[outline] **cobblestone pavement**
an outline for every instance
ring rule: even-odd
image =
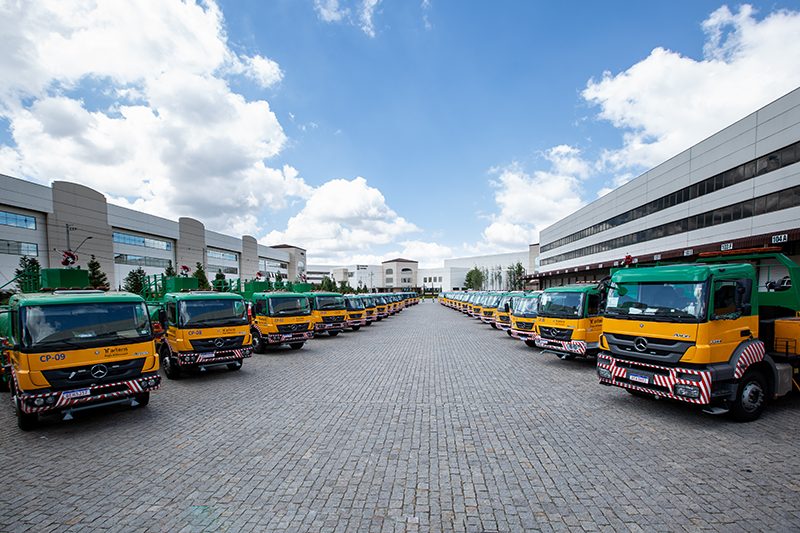
[[[561,362],[476,321],[432,303],[425,303],[359,332],[315,340],[299,351],[282,349],[248,359],[240,372],[218,371],[165,384],[145,409],[112,408],[67,422],[53,421],[28,434],[17,430],[10,404],[0,405],[4,470],[0,531],[374,531],[671,530],[776,531],[800,529],[800,453],[800,397],[779,401],[756,423],[738,424],[673,403],[641,399],[597,384],[592,361]]]

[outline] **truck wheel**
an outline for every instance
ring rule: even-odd
[[[768,389],[766,380],[761,372],[757,370],[748,370],[740,381],[737,390],[736,397],[732,403],[730,412],[734,420],[742,422],[747,422],[755,420],[760,417],[765,407],[767,400]]]
[[[513,336],[510,330],[506,330],[506,332],[509,337],[513,337]]]
[[[493,329],[497,329],[497,325],[494,323],[490,323],[490,324]]]
[[[236,371],[240,370],[242,366],[242,362],[240,361],[235,361],[237,362],[229,363],[227,364],[227,368],[232,371]]]
[[[328,332],[331,337],[335,337],[341,332],[337,331],[330,331]]]
[[[10,388],[9,386],[9,382],[10,376],[6,375],[2,375],[4,376],[0,376],[0,392],[9,392]]]
[[[531,340],[524,340],[525,344],[529,347],[535,348],[536,346],[535,341]]]
[[[180,379],[181,375],[181,370],[174,358],[167,354],[162,356],[162,364],[165,373],[168,379],[175,380]]]
[[[304,345],[304,342],[300,342],[296,343],[290,343],[290,348],[293,350],[297,350],[301,349]]]
[[[148,405],[150,398],[150,393],[149,391],[136,395],[135,398],[139,405],[139,407],[145,407]]]
[[[265,351],[265,344],[263,338],[258,330],[253,329],[251,333],[252,335],[252,345],[254,353],[263,354]]]
[[[361,326],[359,325],[355,326],[352,326],[352,330],[354,331],[358,331],[359,330]]]
[[[38,424],[38,414],[34,413],[27,413],[23,412],[19,404],[20,400],[15,397],[15,404],[18,427],[23,431],[30,431],[36,428]]]

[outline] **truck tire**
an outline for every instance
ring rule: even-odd
[[[4,375],[0,377],[0,392],[9,392],[10,388],[9,386],[9,382],[10,376]]]
[[[766,405],[768,394],[768,384],[763,374],[755,369],[747,371],[741,379],[738,385],[735,399],[732,403],[730,413],[733,419],[740,422],[746,422],[753,421],[760,417]]]
[[[361,326],[359,325],[355,326],[351,326],[351,327],[353,331],[357,331],[359,330]]]
[[[490,324],[493,329],[497,329],[497,325],[494,323],[490,323]]]
[[[513,337],[513,336],[510,330],[506,330],[506,332],[509,337]]]
[[[150,400],[150,393],[149,391],[137,395],[135,396],[135,400],[139,403],[138,407],[146,407],[148,404]]]
[[[535,341],[531,340],[525,340],[524,342],[528,347],[535,348],[536,346]]]
[[[235,362],[229,363],[227,364],[227,368],[232,371],[237,371],[241,369],[242,365],[242,361],[237,361]]]
[[[19,399],[15,397],[15,407],[17,419],[17,423],[20,430],[25,431],[30,431],[34,429],[38,426],[38,414],[34,413],[24,413],[19,404]]]
[[[299,342],[295,343],[290,343],[290,348],[293,350],[297,350],[301,349],[304,345],[304,342]]]
[[[164,352],[162,355],[162,366],[164,369],[165,374],[167,378],[172,380],[176,380],[180,379],[181,375],[181,369],[179,365],[175,362],[174,358],[169,355],[168,350],[164,350]]]
[[[255,329],[251,330],[252,340],[252,347],[254,352],[262,355],[265,351],[265,343],[259,331]]]
[[[337,331],[330,331],[328,332],[331,337],[335,337],[341,332]]]

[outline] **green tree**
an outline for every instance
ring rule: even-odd
[[[97,289],[108,289],[108,281],[107,276],[101,269],[101,265],[94,255],[92,255],[87,265],[88,269],[89,283],[90,286]]]
[[[508,267],[506,273],[506,286],[507,290],[523,290],[525,283],[524,277],[526,272],[521,262],[517,262],[517,263]]]
[[[37,258],[33,257],[21,256],[19,262],[19,268],[15,270],[14,274],[17,279],[17,286],[20,291],[26,290],[26,285],[29,290],[35,290],[32,288],[38,286],[41,267]]]
[[[339,292],[343,294],[348,294],[354,292],[352,288],[347,280],[343,280],[339,283],[338,292]]]
[[[137,294],[141,294],[143,293],[147,275],[143,268],[138,267],[127,274],[123,282],[123,290]]]
[[[324,276],[321,281],[320,288],[321,291],[334,292],[336,291],[336,283],[332,279],[327,276]]]
[[[479,290],[483,287],[485,279],[485,275],[483,271],[476,266],[469,270],[466,275],[464,284],[467,289]]]
[[[169,277],[174,277],[177,275],[172,262],[170,259],[166,268],[164,272],[164,276]]]
[[[196,271],[192,274],[198,281],[199,289],[204,290],[208,290],[211,288],[203,265],[199,262],[196,262]]]

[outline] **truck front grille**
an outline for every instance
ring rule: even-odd
[[[192,350],[197,351],[229,350],[242,347],[244,336],[237,336],[233,337],[223,337],[191,340]]]
[[[544,327],[540,326],[541,337],[548,339],[554,340],[567,341],[571,340],[573,330],[569,329],[565,329],[552,327]]]
[[[277,325],[278,333],[290,333],[308,330],[308,323],[299,323],[295,324],[281,324]]]
[[[64,390],[129,380],[140,376],[145,362],[145,357],[122,361],[106,362],[62,369],[47,370],[42,372],[45,378],[50,384],[52,390]],[[101,375],[105,368],[105,376],[98,378],[93,377],[93,368],[95,375]]]

